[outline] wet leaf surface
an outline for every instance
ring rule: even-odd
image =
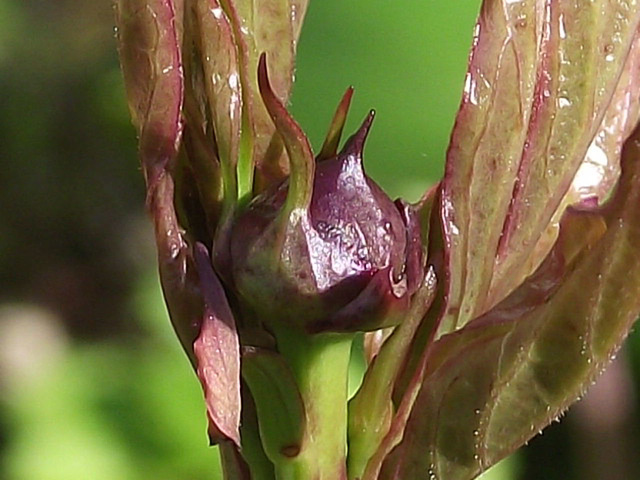
[[[600,209],[569,211],[564,217],[558,242],[534,275],[496,307],[456,332],[442,336],[428,348],[418,394],[399,445],[387,458],[381,470],[381,479],[422,478],[465,479],[474,477],[520,446],[556,418],[578,398],[609,362],[626,336],[640,309],[640,254],[636,247],[640,240],[640,131],[638,129],[624,147],[621,181],[611,201]]]
[[[530,258],[555,216],[556,220],[576,173],[585,160],[594,163],[587,154],[596,134],[608,125],[614,124],[613,139],[597,144],[601,149],[599,162],[614,166],[624,134],[635,122],[616,115],[617,109],[636,80],[637,70],[625,75],[624,70],[637,62],[637,49],[631,49],[640,16],[640,8],[636,3],[599,1],[588,3],[566,0],[523,0],[512,2],[492,0],[484,3],[478,20],[462,102],[450,143],[443,186],[443,225],[447,246],[447,269],[450,275],[447,296],[447,313],[439,326],[439,335],[455,330],[499,302],[528,276],[547,251],[539,249],[540,258]],[[634,116],[635,106],[627,110]]]

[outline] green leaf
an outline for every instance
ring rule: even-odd
[[[337,154],[339,144],[354,90],[353,87],[349,87],[344,94],[335,112],[325,139],[317,157],[318,161],[336,156]]]
[[[622,0],[599,0],[587,3],[568,0],[485,0],[477,25],[462,102],[451,139],[443,184],[443,223],[448,249],[446,268],[449,276],[447,313],[439,325],[438,336],[454,330],[486,311],[506,296],[532,272],[547,251],[538,244],[566,204],[563,200],[597,133],[612,122],[616,103],[629,89],[622,73],[629,60],[635,64],[636,49],[629,55],[640,16],[640,5]],[[622,120],[627,126],[615,125],[622,133],[636,122]],[[608,149],[621,143],[603,145]]]
[[[298,455],[301,449],[306,422],[304,404],[297,385],[295,377],[283,357],[276,352],[252,347],[246,347],[243,352],[242,361],[242,374],[249,387],[256,406],[261,437],[265,452],[274,463],[280,462],[285,457],[292,458]]]
[[[413,297],[411,307],[403,321],[385,340],[377,352],[365,374],[361,387],[349,403],[349,454],[348,461],[349,478],[361,478],[368,461],[378,448],[382,440],[388,433],[394,413],[392,399],[393,387],[403,366],[405,356],[414,335],[423,317],[430,306],[435,292],[435,274],[431,268],[427,273],[421,286]]]
[[[638,121],[640,104],[637,93],[640,87],[640,36],[636,33],[616,90],[603,119],[602,123],[597,131],[584,159],[575,176],[569,194],[569,203],[592,196],[596,196],[601,199],[607,198],[619,175],[620,169],[619,159],[624,141],[628,138]]]
[[[442,336],[430,346],[424,356],[422,380],[400,444],[386,459],[382,467],[380,479],[428,478],[454,480],[471,479],[520,446],[557,417],[577,399],[611,360],[640,312],[640,211],[640,128],[624,146],[620,184],[610,202],[596,211],[569,210],[563,220],[559,238],[549,256],[529,279],[495,308],[453,333]]]

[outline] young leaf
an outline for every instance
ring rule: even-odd
[[[436,279],[433,270],[429,270],[426,275],[423,284],[417,291],[412,299],[411,306],[404,319],[385,340],[366,372],[361,387],[349,403],[349,478],[361,478],[369,459],[376,451],[390,429],[394,411],[392,400],[393,387],[403,363],[404,357],[418,326],[433,299]]]
[[[213,126],[218,158],[222,167],[225,188],[224,194],[227,202],[235,202],[237,197],[236,186],[236,171],[242,121],[242,87],[240,78],[238,54],[231,25],[218,0],[196,0],[191,2],[192,8],[189,13],[193,16],[192,24],[197,27],[195,36],[196,52],[200,54],[200,62],[203,72],[203,87],[208,101],[209,113]]]
[[[131,114],[140,136],[139,147],[142,164],[148,187],[152,187],[176,157],[182,131],[181,116],[184,86],[180,41],[182,0],[120,0],[116,5],[116,20],[118,27],[118,41],[120,58]]]
[[[640,311],[640,252],[637,248],[640,237],[640,127],[624,145],[621,179],[613,198],[604,208],[593,212],[567,211],[557,244],[534,275],[496,307],[456,332],[442,336],[426,351],[423,379],[400,444],[387,458],[381,469],[380,479],[418,478],[426,473],[435,479],[460,480],[473,478],[524,443],[559,415],[584,392],[585,386],[595,379],[612,358]],[[604,234],[601,219],[607,223]]]
[[[534,271],[553,245],[557,237],[559,222],[566,206],[587,200],[598,203],[607,199],[620,173],[620,166],[619,162],[622,146],[637,123],[639,118],[640,97],[636,94],[640,87],[640,37],[636,34],[618,85],[601,125],[588,149],[585,157],[574,177],[571,186],[549,224],[532,250],[528,260],[523,265],[521,272]],[[501,289],[493,288],[494,294]]]
[[[251,390],[251,394],[254,399],[260,427],[260,434],[265,452],[274,464],[285,458],[292,458],[298,455],[301,449],[305,427],[305,414],[304,405],[293,373],[282,356],[274,351],[252,347],[247,347],[243,350],[242,363],[242,375]]]
[[[293,82],[295,51],[308,0],[221,0],[221,4],[232,24],[240,61],[240,74],[243,87],[243,100],[246,110],[246,115],[243,127],[250,134],[252,146],[251,162],[257,167],[257,180],[259,190],[283,179],[287,171],[287,162],[282,145],[275,132],[275,128],[262,102],[258,87],[257,67],[260,55],[266,53],[269,60],[270,78],[274,93],[283,104],[287,103]]]
[[[203,308],[202,321],[199,335],[193,345],[194,355],[197,362],[197,373],[204,391],[209,421],[209,434],[212,442],[231,440],[236,446],[240,447],[239,429],[241,408],[240,383],[240,358],[239,341],[234,318],[226,298],[223,287],[213,270],[207,248],[197,243],[194,255],[202,294]]]
[[[615,184],[620,172],[619,160],[624,142],[628,137],[637,124],[639,116],[640,99],[637,93],[640,89],[640,35],[636,33],[616,90],[608,109],[605,114],[601,125],[588,149],[584,161],[580,166],[573,181],[569,195],[569,204],[585,198],[596,197],[601,200],[606,199]]]
[[[627,88],[620,80],[640,18],[640,5],[620,0],[601,0],[585,3],[566,0],[521,1],[487,0],[483,5],[477,25],[463,97],[449,149],[443,186],[442,216],[448,250],[446,268],[449,275],[447,314],[439,326],[438,335],[455,330],[500,301],[531,272],[531,255],[562,203],[574,177],[618,92]]]
[[[318,161],[331,158],[337,155],[339,144],[350,105],[354,90],[353,87],[349,87],[344,94],[335,112],[329,128],[329,130],[317,158]]]
[[[258,76],[259,90],[268,114],[284,144],[290,160],[289,188],[287,194],[286,206],[280,215],[286,219],[296,209],[304,210],[310,205],[313,188],[313,181],[315,169],[315,163],[312,150],[309,141],[301,128],[289,113],[274,91],[271,79],[268,73],[266,54],[261,54],[258,65]]]
[[[181,115],[184,87],[179,32],[179,18],[176,14],[176,4],[169,0],[120,0],[116,5],[116,15],[119,51],[132,118],[140,136],[140,156],[147,183],[147,205],[154,221],[159,266],[162,284],[174,328],[185,350],[195,365],[192,344],[200,328],[200,310],[198,280],[192,255],[179,227],[174,204],[174,182],[168,172],[177,157],[182,130]],[[179,2],[178,9],[183,8]]]

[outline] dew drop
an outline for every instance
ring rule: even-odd
[[[219,20],[220,19],[223,17],[223,13],[222,8],[218,7],[216,8],[211,9],[211,12],[215,18]]]
[[[562,39],[566,39],[567,36],[565,28],[564,15],[561,14],[559,17],[559,30],[560,38]]]
[[[428,479],[431,480],[437,480],[437,476],[435,472],[435,466],[432,464],[431,463],[427,471]]]

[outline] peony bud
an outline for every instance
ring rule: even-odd
[[[306,166],[307,175],[312,175],[310,201],[287,211],[291,182],[297,181],[294,163],[290,179],[256,197],[238,217],[232,229],[230,247],[233,281],[240,300],[256,318],[267,323],[279,322],[300,327],[309,332],[370,330],[396,324],[400,321],[398,313],[405,312],[421,271],[411,264],[421,262],[421,245],[408,240],[411,220],[364,171],[362,155],[364,144],[375,115],[371,112],[355,135],[349,139],[340,154],[324,159],[320,157]],[[260,77],[266,104],[272,115],[292,126],[300,131],[281,105],[272,106],[265,66],[262,61]],[[297,192],[303,197],[309,192]],[[280,132],[284,139],[288,133]]]

